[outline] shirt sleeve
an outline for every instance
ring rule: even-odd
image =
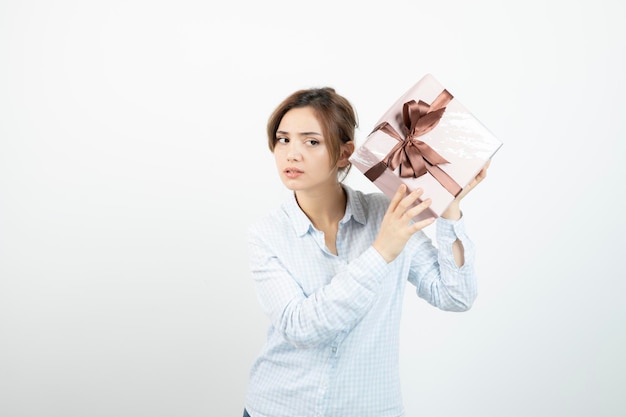
[[[381,282],[388,273],[388,265],[376,250],[371,246],[360,256],[349,263],[345,269],[333,277],[328,284],[323,286],[307,297],[302,288],[283,264],[278,253],[271,248],[271,244],[259,233],[250,233],[249,238],[250,264],[252,275],[260,305],[270,319],[272,324],[283,336],[287,341],[297,347],[309,347],[330,341],[339,333],[350,329],[363,317],[371,307],[381,287]]]
[[[465,311],[470,309],[477,296],[477,283],[474,266],[475,254],[475,248],[473,243],[466,234],[465,225],[463,218],[455,221],[439,217],[436,223],[436,232],[437,248],[425,234],[416,235],[412,242],[412,250],[409,280],[416,288],[417,295],[436,307],[446,311]],[[464,252],[464,264],[460,267],[456,264],[453,253],[452,246],[457,239],[461,242]]]

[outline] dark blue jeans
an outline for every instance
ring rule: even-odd
[[[247,411],[248,410],[244,409],[243,416],[244,417],[250,417],[250,416]]]

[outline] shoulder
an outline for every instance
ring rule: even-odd
[[[289,219],[285,211],[282,206],[274,208],[264,215],[260,217],[248,227],[248,234],[250,237],[257,236],[265,236],[276,233],[276,230],[284,230],[289,224]]]
[[[281,204],[260,217],[248,227],[248,239],[250,243],[262,243],[291,241],[301,234],[307,229],[308,219],[304,218],[304,214],[300,212],[294,199],[288,199]]]
[[[360,212],[366,219],[382,217],[385,213],[389,204],[390,200],[386,195],[381,192],[374,192],[366,193],[362,191],[353,189],[351,187],[344,185],[345,190],[348,193],[349,203],[354,214],[358,217]]]

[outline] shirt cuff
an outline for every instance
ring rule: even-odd
[[[452,243],[458,239],[462,241],[467,241],[468,238],[466,234],[465,223],[463,215],[459,220],[454,220],[446,219],[440,216],[437,220],[436,237],[438,242],[443,243]]]
[[[445,265],[453,270],[467,270],[472,268],[475,256],[475,251],[473,243],[466,233],[464,217],[458,220],[453,220],[438,218],[437,223],[437,231],[436,238],[440,252],[440,256],[439,260],[441,265]],[[461,242],[464,254],[464,264],[460,268],[456,264],[453,252],[453,244],[457,239]]]

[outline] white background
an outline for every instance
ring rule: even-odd
[[[246,228],[286,196],[266,147],[265,123],[272,109],[294,89],[329,85],[352,101],[359,115],[358,146],[381,114],[425,73],[431,73],[505,143],[491,165],[488,177],[463,203],[467,226],[477,248],[480,294],[472,310],[462,314],[437,311],[407,291],[401,338],[402,377],[408,416],[622,416],[626,415],[624,219],[626,48],[623,4],[616,0],[585,2],[416,1],[216,2],[183,0],[35,1],[3,0],[0,11],[0,417],[204,417],[241,416],[249,367],[263,341],[267,322],[258,307],[247,266]],[[364,190],[375,190],[355,169],[346,182]]]

